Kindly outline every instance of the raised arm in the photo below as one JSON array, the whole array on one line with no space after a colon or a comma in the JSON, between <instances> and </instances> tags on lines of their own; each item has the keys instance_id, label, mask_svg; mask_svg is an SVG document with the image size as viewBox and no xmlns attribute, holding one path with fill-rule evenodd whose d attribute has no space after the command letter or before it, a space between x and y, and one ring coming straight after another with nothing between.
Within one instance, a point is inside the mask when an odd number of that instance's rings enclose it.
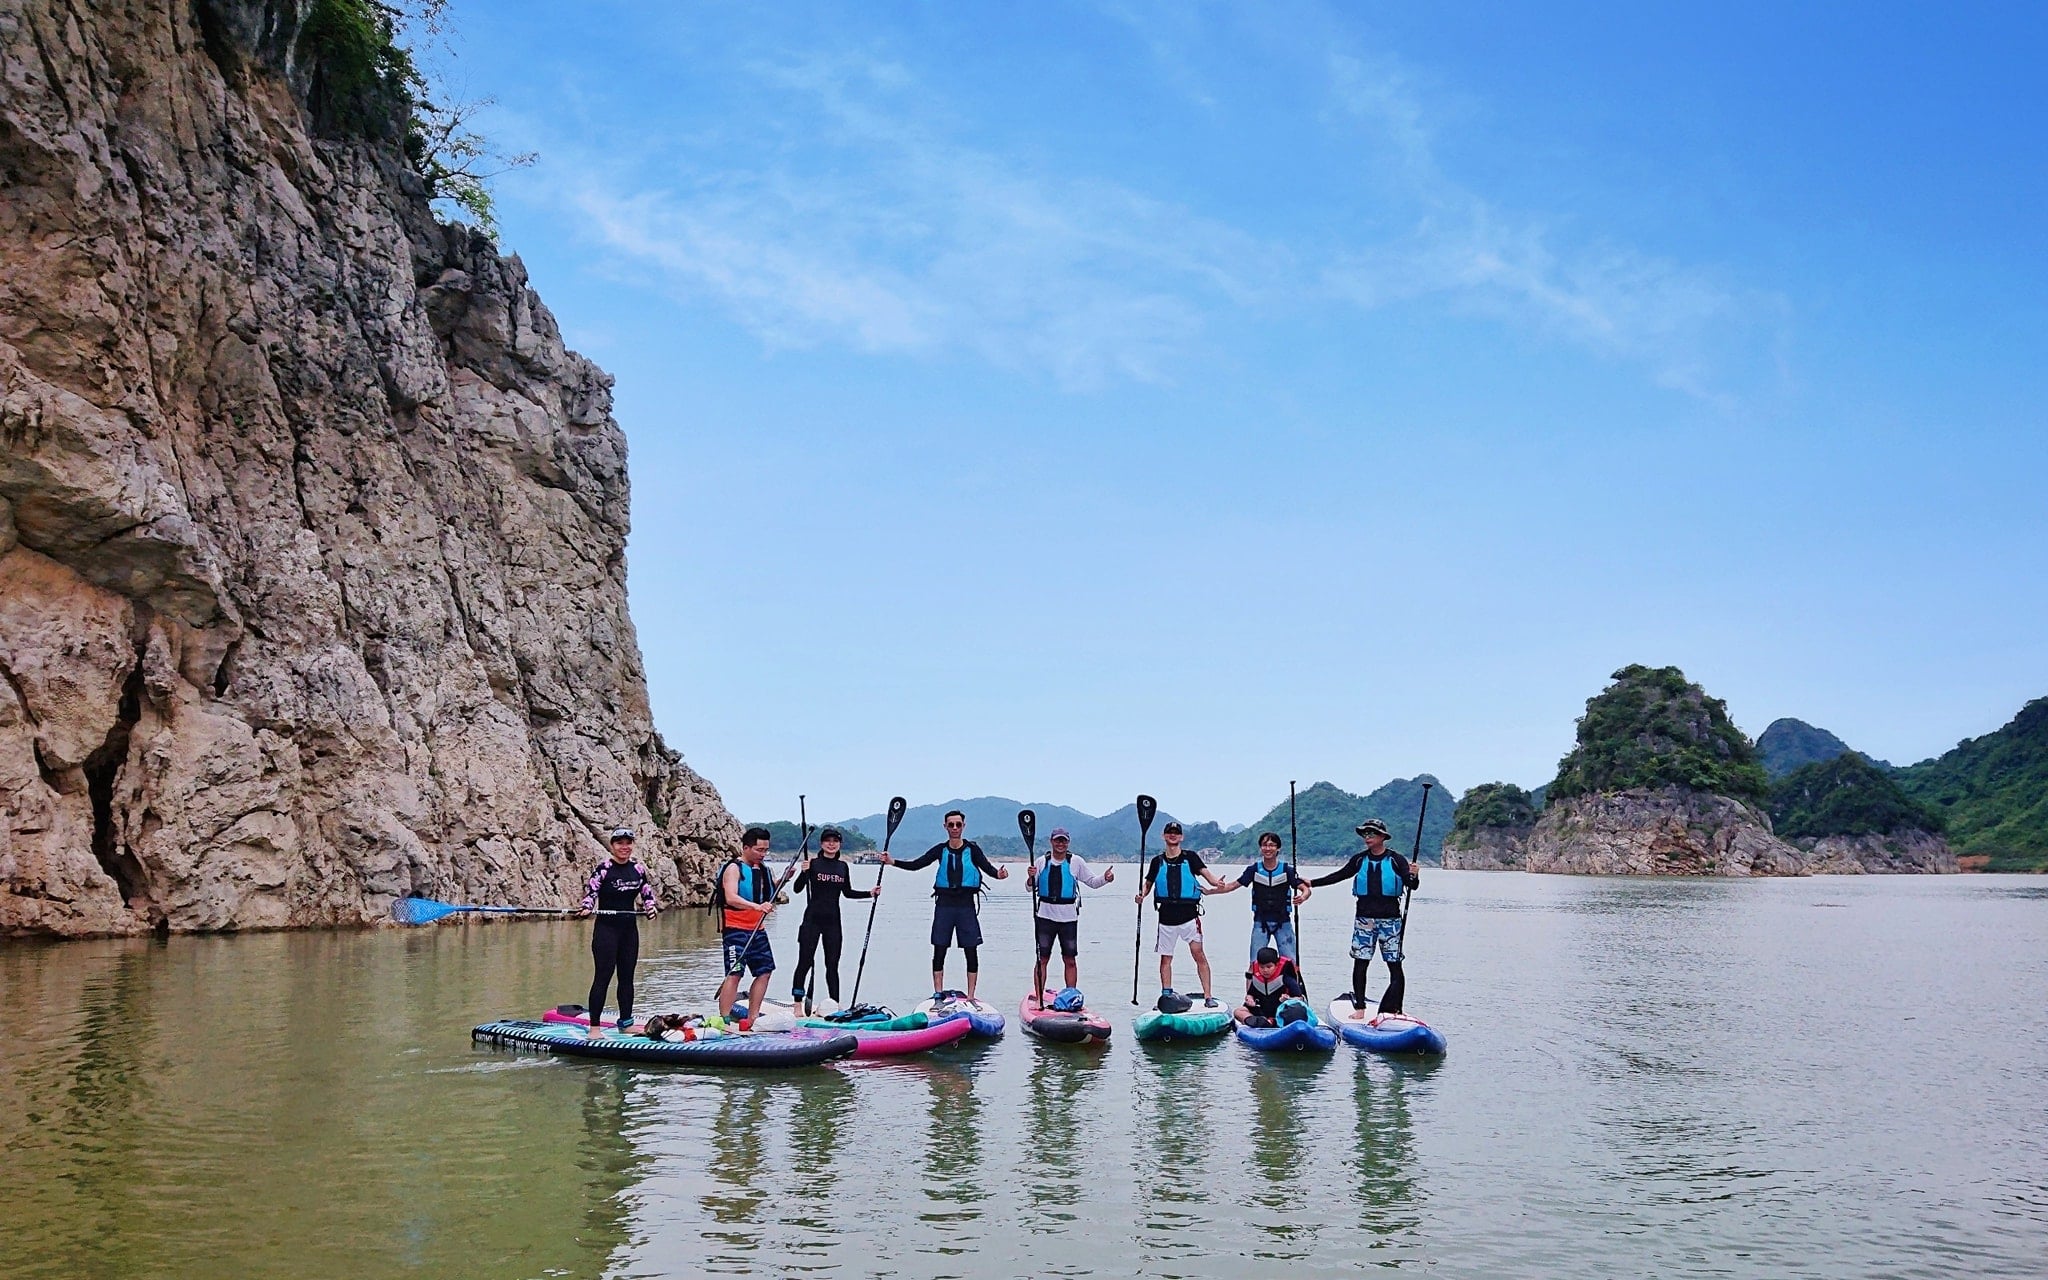
<instances>
[{"instance_id":1,"label":"raised arm","mask_svg":"<svg viewBox=\"0 0 2048 1280\"><path fill-rule=\"evenodd\" d=\"M1321 887L1342 882L1355 876L1364 856L1362 852L1356 853L1339 868L1327 875L1308 880L1308 884L1314 887Z\"/></svg>"}]
</instances>

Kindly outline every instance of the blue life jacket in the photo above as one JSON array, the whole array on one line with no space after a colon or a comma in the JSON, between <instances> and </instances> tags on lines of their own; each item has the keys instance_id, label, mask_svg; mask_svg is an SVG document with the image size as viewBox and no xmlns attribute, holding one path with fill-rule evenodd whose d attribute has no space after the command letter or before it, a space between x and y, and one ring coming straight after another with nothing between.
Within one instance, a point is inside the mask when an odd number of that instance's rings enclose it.
<instances>
[{"instance_id":1,"label":"blue life jacket","mask_svg":"<svg viewBox=\"0 0 2048 1280\"><path fill-rule=\"evenodd\" d=\"M764 866L751 867L735 859L734 865L738 866L740 871L736 885L738 896L750 902L765 903L773 897L773 882Z\"/></svg>"},{"instance_id":2,"label":"blue life jacket","mask_svg":"<svg viewBox=\"0 0 2048 1280\"><path fill-rule=\"evenodd\" d=\"M956 851L948 848L942 850L935 878L935 888L943 890L957 889L979 891L982 886L982 875L973 858L971 845L963 844L962 848Z\"/></svg>"},{"instance_id":3,"label":"blue life jacket","mask_svg":"<svg viewBox=\"0 0 2048 1280\"><path fill-rule=\"evenodd\" d=\"M1070 863L1056 861L1049 857L1040 868L1037 877L1037 891L1040 902L1048 904L1069 904L1076 901L1077 893L1076 879Z\"/></svg>"},{"instance_id":4,"label":"blue life jacket","mask_svg":"<svg viewBox=\"0 0 2048 1280\"><path fill-rule=\"evenodd\" d=\"M1366 857L1354 878L1353 891L1356 896L1363 897L1376 896L1399 898L1404 886L1390 855L1377 858ZM1380 887L1375 889L1372 882L1376 869Z\"/></svg>"},{"instance_id":5,"label":"blue life jacket","mask_svg":"<svg viewBox=\"0 0 2048 1280\"><path fill-rule=\"evenodd\" d=\"M1198 901L1201 896L1197 876L1185 856L1178 859L1161 858L1159 868L1155 873L1153 889L1157 901Z\"/></svg>"}]
</instances>

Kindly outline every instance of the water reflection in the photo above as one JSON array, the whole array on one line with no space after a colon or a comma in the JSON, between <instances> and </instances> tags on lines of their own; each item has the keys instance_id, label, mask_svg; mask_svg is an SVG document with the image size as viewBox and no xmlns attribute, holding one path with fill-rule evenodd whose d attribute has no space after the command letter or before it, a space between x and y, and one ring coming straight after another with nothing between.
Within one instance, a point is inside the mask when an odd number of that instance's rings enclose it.
<instances>
[{"instance_id":1,"label":"water reflection","mask_svg":"<svg viewBox=\"0 0 2048 1280\"><path fill-rule=\"evenodd\" d=\"M1301 1175L1303 1155L1301 1117L1304 1095L1314 1081L1313 1070L1326 1064L1315 1056L1306 1062L1277 1056L1271 1061L1258 1063L1250 1073L1253 1096L1251 1142L1254 1165L1262 1180L1251 1196L1253 1226L1267 1240L1256 1256L1282 1260L1301 1256L1302 1249L1274 1247L1312 1238L1312 1231L1298 1220L1302 1200Z\"/></svg>"},{"instance_id":2,"label":"water reflection","mask_svg":"<svg viewBox=\"0 0 2048 1280\"><path fill-rule=\"evenodd\" d=\"M1353 1071L1353 1092L1356 1120L1349 1162L1357 1195L1360 1228L1374 1238L1374 1248L1390 1247L1416 1231L1421 1223L1421 1199L1414 1173L1417 1157L1408 1091L1438 1068L1429 1061L1411 1066L1355 1053Z\"/></svg>"},{"instance_id":3,"label":"water reflection","mask_svg":"<svg viewBox=\"0 0 2048 1280\"><path fill-rule=\"evenodd\" d=\"M1207 1043L1188 1045L1146 1043L1135 1056L1137 1103L1135 1113L1140 1141L1138 1168L1133 1171L1140 1188L1137 1204L1145 1252L1164 1259L1190 1261L1201 1257L1204 1247L1201 1235L1215 1211L1206 1157L1214 1144L1210 1115L1215 1100L1205 1096L1206 1065L1218 1046Z\"/></svg>"},{"instance_id":4,"label":"water reflection","mask_svg":"<svg viewBox=\"0 0 2048 1280\"><path fill-rule=\"evenodd\" d=\"M1080 1120L1080 1109L1092 1090L1108 1077L1104 1067L1108 1053L1100 1048L1034 1045L1035 1059L1029 1079L1022 1139L1030 1219L1037 1229L1059 1231L1076 1222L1085 1191L1080 1169L1091 1146Z\"/></svg>"},{"instance_id":5,"label":"water reflection","mask_svg":"<svg viewBox=\"0 0 2048 1280\"><path fill-rule=\"evenodd\" d=\"M707 1170L716 1185L700 1199L705 1211L704 1239L744 1258L761 1240L764 1224L761 1209L766 1200L765 1159L768 1146L767 1117L774 1086L770 1080L761 1077L735 1076L721 1080L716 1090L718 1100L714 1130L706 1144Z\"/></svg>"},{"instance_id":6,"label":"water reflection","mask_svg":"<svg viewBox=\"0 0 2048 1280\"><path fill-rule=\"evenodd\" d=\"M982 1215L981 1203L989 1197L980 1179L983 1149L982 1114L984 1105L970 1060L927 1058L918 1062L929 1095L924 1158L924 1196L928 1204L918 1219L928 1226L940 1229L944 1237L934 1251L948 1255L964 1252Z\"/></svg>"}]
</instances>

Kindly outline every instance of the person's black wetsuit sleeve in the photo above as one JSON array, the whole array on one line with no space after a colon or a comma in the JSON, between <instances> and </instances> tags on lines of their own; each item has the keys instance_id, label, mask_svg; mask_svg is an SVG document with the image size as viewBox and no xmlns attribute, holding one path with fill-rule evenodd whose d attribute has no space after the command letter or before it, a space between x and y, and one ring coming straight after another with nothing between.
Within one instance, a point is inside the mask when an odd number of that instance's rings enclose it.
<instances>
[{"instance_id":1,"label":"person's black wetsuit sleeve","mask_svg":"<svg viewBox=\"0 0 2048 1280\"><path fill-rule=\"evenodd\" d=\"M1361 852L1355 854L1339 869L1327 875L1309 880L1311 886L1320 887L1340 883L1355 876L1365 855Z\"/></svg>"},{"instance_id":2,"label":"person's black wetsuit sleeve","mask_svg":"<svg viewBox=\"0 0 2048 1280\"><path fill-rule=\"evenodd\" d=\"M1397 854L1395 858L1397 874L1411 890L1419 887L1419 865Z\"/></svg>"},{"instance_id":3,"label":"person's black wetsuit sleeve","mask_svg":"<svg viewBox=\"0 0 2048 1280\"><path fill-rule=\"evenodd\" d=\"M909 860L897 859L893 863L898 869L907 870L914 870L930 865L936 861L944 849L944 844L934 846L923 854Z\"/></svg>"},{"instance_id":4,"label":"person's black wetsuit sleeve","mask_svg":"<svg viewBox=\"0 0 2048 1280\"><path fill-rule=\"evenodd\" d=\"M993 877L997 875L997 867L985 857L979 846L969 842L969 849L974 862L986 875Z\"/></svg>"},{"instance_id":5,"label":"person's black wetsuit sleeve","mask_svg":"<svg viewBox=\"0 0 2048 1280\"><path fill-rule=\"evenodd\" d=\"M791 884L789 891L793 893L804 892L811 881L812 875L811 865L805 865Z\"/></svg>"},{"instance_id":6,"label":"person's black wetsuit sleeve","mask_svg":"<svg viewBox=\"0 0 2048 1280\"><path fill-rule=\"evenodd\" d=\"M843 897L850 899L867 899L873 897L873 890L858 890L853 888L849 880L842 888Z\"/></svg>"}]
</instances>

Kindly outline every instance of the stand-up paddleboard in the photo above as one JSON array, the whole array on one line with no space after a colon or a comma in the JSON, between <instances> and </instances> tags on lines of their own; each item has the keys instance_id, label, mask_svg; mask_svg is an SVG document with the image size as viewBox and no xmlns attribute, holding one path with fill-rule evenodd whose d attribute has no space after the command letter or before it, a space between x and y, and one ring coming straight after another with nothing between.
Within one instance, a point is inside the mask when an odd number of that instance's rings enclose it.
<instances>
[{"instance_id":1,"label":"stand-up paddleboard","mask_svg":"<svg viewBox=\"0 0 2048 1280\"><path fill-rule=\"evenodd\" d=\"M1343 994L1331 1001L1329 1008L1330 1021L1345 1042L1381 1054L1441 1055L1447 1051L1447 1044L1443 1035L1419 1019L1402 1014L1380 1014L1368 1009L1363 1017L1354 1017L1358 1007Z\"/></svg>"},{"instance_id":2,"label":"stand-up paddleboard","mask_svg":"<svg viewBox=\"0 0 2048 1280\"><path fill-rule=\"evenodd\" d=\"M1020 1024L1028 1035L1058 1043L1106 1043L1111 1034L1111 1024L1091 1010L1065 1011L1040 1006L1040 992L1027 992L1019 1003Z\"/></svg>"},{"instance_id":3,"label":"stand-up paddleboard","mask_svg":"<svg viewBox=\"0 0 2048 1280\"><path fill-rule=\"evenodd\" d=\"M969 998L962 991L948 990L937 993L918 1004L915 1009L934 1021L964 1012L971 1021L973 1035L988 1038L998 1038L1003 1035L1006 1025L1005 1017L996 1007L982 1000Z\"/></svg>"},{"instance_id":4,"label":"stand-up paddleboard","mask_svg":"<svg viewBox=\"0 0 2048 1280\"><path fill-rule=\"evenodd\" d=\"M679 1042L610 1029L591 1039L586 1028L566 1022L502 1020L476 1026L471 1034L476 1042L542 1051L557 1055L636 1063L755 1068L807 1066L850 1055L858 1048L853 1033L783 1032L730 1032Z\"/></svg>"},{"instance_id":5,"label":"stand-up paddleboard","mask_svg":"<svg viewBox=\"0 0 2048 1280\"><path fill-rule=\"evenodd\" d=\"M1233 1023L1232 1011L1222 1002L1212 998L1207 1000L1195 999L1188 1010L1181 1012L1163 1012L1155 1007L1140 1014L1134 1021L1134 1033L1140 1041L1155 1042L1188 1041L1209 1039L1222 1035Z\"/></svg>"},{"instance_id":6,"label":"stand-up paddleboard","mask_svg":"<svg viewBox=\"0 0 2048 1280\"><path fill-rule=\"evenodd\" d=\"M1265 1052L1283 1052L1292 1051L1333 1052L1338 1039L1337 1032L1319 1020L1312 1009L1308 1009L1306 1018L1299 1021L1281 1023L1272 1027L1254 1027L1239 1023L1234 1024L1237 1037L1249 1047Z\"/></svg>"}]
</instances>

